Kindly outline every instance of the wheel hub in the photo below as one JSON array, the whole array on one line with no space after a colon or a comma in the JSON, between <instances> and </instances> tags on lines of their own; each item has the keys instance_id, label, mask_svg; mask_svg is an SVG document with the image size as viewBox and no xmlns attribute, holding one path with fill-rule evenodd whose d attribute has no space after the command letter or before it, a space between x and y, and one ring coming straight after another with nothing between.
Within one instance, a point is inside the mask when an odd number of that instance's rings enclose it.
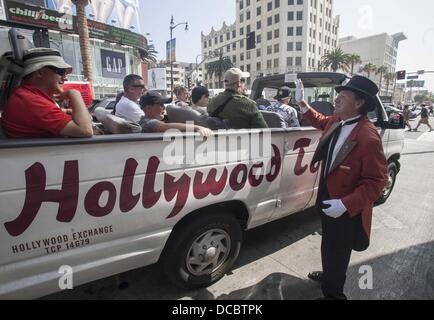
<instances>
[{"instance_id":1,"label":"wheel hub","mask_svg":"<svg viewBox=\"0 0 434 320\"><path fill-rule=\"evenodd\" d=\"M214 259L217 253L217 248L213 247L209 247L206 251L204 257L204 262L209 262Z\"/></svg>"},{"instance_id":2,"label":"wheel hub","mask_svg":"<svg viewBox=\"0 0 434 320\"><path fill-rule=\"evenodd\" d=\"M231 244L231 239L227 232L221 229L213 229L205 232L194 240L188 252L186 259L186 266L189 272L197 276L204 275L208 275L219 268L226 260L229 255Z\"/></svg>"}]
</instances>

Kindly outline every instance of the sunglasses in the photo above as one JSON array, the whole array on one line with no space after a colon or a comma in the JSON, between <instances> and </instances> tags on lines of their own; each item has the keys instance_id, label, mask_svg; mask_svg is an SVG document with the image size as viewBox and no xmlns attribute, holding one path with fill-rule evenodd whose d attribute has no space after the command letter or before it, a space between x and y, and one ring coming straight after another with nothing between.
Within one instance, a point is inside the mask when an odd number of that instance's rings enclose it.
<instances>
[{"instance_id":1,"label":"sunglasses","mask_svg":"<svg viewBox=\"0 0 434 320\"><path fill-rule=\"evenodd\" d=\"M64 76L67 74L67 70L65 69L58 68L53 66L46 66L47 69L49 69L55 73L63 77Z\"/></svg>"},{"instance_id":2,"label":"sunglasses","mask_svg":"<svg viewBox=\"0 0 434 320\"><path fill-rule=\"evenodd\" d=\"M130 87L145 89L145 85L135 84L137 85L133 85Z\"/></svg>"},{"instance_id":3,"label":"sunglasses","mask_svg":"<svg viewBox=\"0 0 434 320\"><path fill-rule=\"evenodd\" d=\"M240 80L241 83L245 83L246 81L246 79L242 78Z\"/></svg>"}]
</instances>

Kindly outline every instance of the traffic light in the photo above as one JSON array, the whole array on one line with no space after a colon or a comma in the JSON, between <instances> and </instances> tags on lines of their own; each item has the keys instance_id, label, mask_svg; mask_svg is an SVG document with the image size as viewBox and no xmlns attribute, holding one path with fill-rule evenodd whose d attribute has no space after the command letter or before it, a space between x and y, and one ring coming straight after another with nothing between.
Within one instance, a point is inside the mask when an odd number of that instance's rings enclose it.
<instances>
[{"instance_id":1,"label":"traffic light","mask_svg":"<svg viewBox=\"0 0 434 320\"><path fill-rule=\"evenodd\" d=\"M399 72L398 70L396 79L399 80L404 80L406 77L406 71L404 70L400 71Z\"/></svg>"},{"instance_id":2,"label":"traffic light","mask_svg":"<svg viewBox=\"0 0 434 320\"><path fill-rule=\"evenodd\" d=\"M248 33L247 34L247 50L255 49L256 45L256 40L255 31L253 31Z\"/></svg>"}]
</instances>

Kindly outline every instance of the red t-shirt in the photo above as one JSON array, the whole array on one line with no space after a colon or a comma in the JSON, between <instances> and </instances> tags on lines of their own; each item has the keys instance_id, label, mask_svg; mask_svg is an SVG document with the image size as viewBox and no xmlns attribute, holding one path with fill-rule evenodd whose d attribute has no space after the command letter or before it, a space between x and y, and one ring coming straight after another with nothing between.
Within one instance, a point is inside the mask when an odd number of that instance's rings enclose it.
<instances>
[{"instance_id":1,"label":"red t-shirt","mask_svg":"<svg viewBox=\"0 0 434 320\"><path fill-rule=\"evenodd\" d=\"M31 85L23 83L12 95L8 100L5 106L4 112L2 114L2 126L6 134L10 138L37 138L60 137L60 133L72 118L63 112L48 95Z\"/></svg>"}]
</instances>

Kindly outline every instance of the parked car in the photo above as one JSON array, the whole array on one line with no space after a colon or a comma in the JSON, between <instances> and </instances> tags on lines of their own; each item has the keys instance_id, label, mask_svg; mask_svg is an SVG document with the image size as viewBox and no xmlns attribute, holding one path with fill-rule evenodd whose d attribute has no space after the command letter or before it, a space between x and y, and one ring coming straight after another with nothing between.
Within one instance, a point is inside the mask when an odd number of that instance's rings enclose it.
<instances>
[{"instance_id":1,"label":"parked car","mask_svg":"<svg viewBox=\"0 0 434 320\"><path fill-rule=\"evenodd\" d=\"M100 100L94 100L90 106L89 106L88 110L92 116L94 121L98 121L97 120L95 116L95 112L96 108L102 107L103 108L110 111L110 112L113 111L116 101L115 102L116 98L112 97L107 97Z\"/></svg>"}]
</instances>

